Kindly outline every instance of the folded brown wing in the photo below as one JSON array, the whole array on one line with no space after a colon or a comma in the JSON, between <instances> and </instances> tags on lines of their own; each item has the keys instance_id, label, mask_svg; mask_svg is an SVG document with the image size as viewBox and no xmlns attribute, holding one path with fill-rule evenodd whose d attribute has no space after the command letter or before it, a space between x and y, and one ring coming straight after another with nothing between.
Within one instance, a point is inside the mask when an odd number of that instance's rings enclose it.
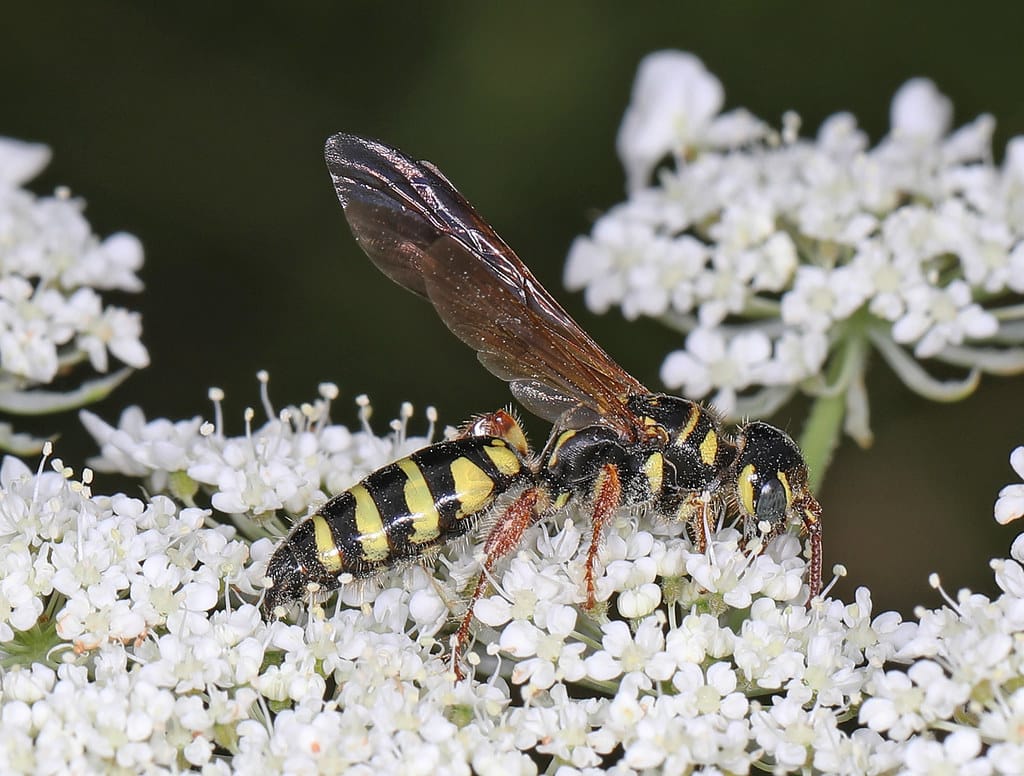
<instances>
[{"instance_id":1,"label":"folded brown wing","mask_svg":"<svg viewBox=\"0 0 1024 776\"><path fill-rule=\"evenodd\" d=\"M648 392L641 384L616 364L578 325L548 293L516 255L433 165L413 160L387 145L346 134L335 135L327 141L324 156L355 239L375 264L395 282L430 301L446 325L475 351L486 369L511 384L512 393L533 412L554 423L572 427L600 421L616 428L628 439L637 435L636 423L624 403L629 396Z\"/></svg>"}]
</instances>

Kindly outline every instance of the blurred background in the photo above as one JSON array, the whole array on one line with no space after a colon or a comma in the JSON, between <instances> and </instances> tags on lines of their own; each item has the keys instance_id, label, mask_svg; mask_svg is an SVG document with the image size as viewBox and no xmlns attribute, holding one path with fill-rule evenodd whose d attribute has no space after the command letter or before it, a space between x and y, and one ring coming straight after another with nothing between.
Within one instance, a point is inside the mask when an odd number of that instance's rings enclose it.
<instances>
[{"instance_id":1,"label":"blurred background","mask_svg":"<svg viewBox=\"0 0 1024 776\"><path fill-rule=\"evenodd\" d=\"M100 236L122 229L138 235L146 248L145 293L120 301L141 313L152 362L94 410L113 423L126 405L139 403L149 417L211 416L207 387L224 388L229 431L241 432L243 408L258 405L257 369L269 369L275 406L314 399L318 382L333 381L342 388L334 419L353 425L357 393L371 395L379 432L406 399L419 411L434 404L447 424L508 403L510 393L440 324L430 307L385 280L359 252L348 231L322 161L323 140L340 129L379 138L439 165L583 325L624 366L653 388L663 355L678 344L676 336L651 321L625 324L618 314L595 317L561 286L561 269L570 242L625 193L613 142L639 59L660 47L693 51L724 84L728 108L743 106L775 126L788 108L801 114L806 135L831 113L849 109L875 141L887 132L890 96L909 77L927 75L954 101L957 126L985 111L997 117L996 158L1009 137L1024 133L1020 37L1024 6L861 3L622 4L571 2L540 5L447 3L417 4L294 3L261 12L250 5L93 3L21 4L6 9L0 63L4 84L0 134L50 144L55 161L31 187L41 194L63 184L88 201L86 216ZM843 562L851 574L837 589L848 600L858 584L871 586L877 606L909 612L914 604L939 605L926 576L938 570L947 589L995 590L987 560L1005 556L1016 531L995 526L990 509L1000 487L1015 480L1007 456L1024 438L1024 379L987 379L974 397L958 405L927 404L903 388L879 362L870 383L876 445L864 452L845 439L819 496L824 504L826 567ZM34 432L62 431L57 453L77 469L96 449L73 415L26 423ZM791 404L774 421L798 434L806 407ZM99 475L93 491L111 492L112 478ZM530 421L534 442L544 439L545 425Z\"/></svg>"}]
</instances>

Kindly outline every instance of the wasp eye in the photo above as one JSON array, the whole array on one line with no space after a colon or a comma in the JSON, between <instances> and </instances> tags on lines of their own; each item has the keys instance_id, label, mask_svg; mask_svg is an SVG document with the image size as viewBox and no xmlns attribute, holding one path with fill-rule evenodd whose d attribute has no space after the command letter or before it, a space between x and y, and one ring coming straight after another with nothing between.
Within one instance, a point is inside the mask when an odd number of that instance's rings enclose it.
<instances>
[{"instance_id":1,"label":"wasp eye","mask_svg":"<svg viewBox=\"0 0 1024 776\"><path fill-rule=\"evenodd\" d=\"M773 477L764 482L757 494L755 500L755 515L759 521L766 521L773 525L782 522L789 506L787 489L779 479Z\"/></svg>"}]
</instances>

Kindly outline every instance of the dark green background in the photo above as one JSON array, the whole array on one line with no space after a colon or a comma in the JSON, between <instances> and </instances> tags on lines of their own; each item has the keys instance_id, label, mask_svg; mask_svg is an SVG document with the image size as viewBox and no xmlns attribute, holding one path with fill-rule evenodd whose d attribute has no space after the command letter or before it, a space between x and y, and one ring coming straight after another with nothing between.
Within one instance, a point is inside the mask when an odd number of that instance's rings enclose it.
<instances>
[{"instance_id":1,"label":"dark green background","mask_svg":"<svg viewBox=\"0 0 1024 776\"><path fill-rule=\"evenodd\" d=\"M259 404L254 372L267 367L276 405L311 399L320 380L336 381L344 392L334 416L349 423L354 394L371 394L382 430L402 399L437 404L446 423L507 403L509 395L441 325L430 308L388 283L359 252L348 233L321 159L322 140L339 129L379 137L440 165L599 341L641 380L657 386L657 366L676 340L653 323L624 325L617 314L596 318L560 286L562 261L574 235L587 231L596 214L623 198L623 177L612 146L638 60L646 53L666 46L691 50L725 83L728 107L743 106L776 125L787 108L801 113L807 133L836 110L851 110L876 141L887 130L889 98L904 79L926 74L954 100L958 125L985 111L997 117L997 157L1010 136L1024 132L1022 10L1005 5L752 3L338 4L295 3L262 10L258 4L170 5L95 3L21 4L5 10L0 59L4 83L0 133L49 143L56 159L35 188L44 193L63 183L88 200L87 215L97 233L131 230L146 244L145 294L127 303L142 312L153 365L135 376L99 409L110 420L127 404L140 403L150 417L208 415L207 386L223 387L234 433L240 432L242 408ZM1005 554L1015 531L994 527L990 510L999 487L1014 479L1006 457L1024 438L1023 381L990 378L970 401L950 407L918 401L879 367L871 378L876 445L866 453L845 441L821 495L825 508L826 563L844 562L852 574L839 590L849 598L853 584L870 584L879 606L904 608L939 601L925 580L936 569L950 588L993 589L986 559ZM46 419L32 427L65 431L57 452L77 467L94 447L71 418ZM776 421L798 431L805 407L791 406ZM94 490L105 493L115 482L100 475Z\"/></svg>"}]
</instances>

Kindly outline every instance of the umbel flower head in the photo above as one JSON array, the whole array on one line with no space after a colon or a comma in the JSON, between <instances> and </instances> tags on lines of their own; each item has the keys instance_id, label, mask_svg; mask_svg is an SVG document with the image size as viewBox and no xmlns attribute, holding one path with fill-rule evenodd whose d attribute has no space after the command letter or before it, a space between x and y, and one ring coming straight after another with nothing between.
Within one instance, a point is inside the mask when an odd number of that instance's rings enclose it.
<instances>
[{"instance_id":1,"label":"umbel flower head","mask_svg":"<svg viewBox=\"0 0 1024 776\"><path fill-rule=\"evenodd\" d=\"M712 525L706 551L698 553L680 526L654 514L616 514L609 522L594 610L584 606L588 510L575 505L528 529L518 552L490 574L493 589L477 603L473 675L455 682L444 649L480 561L467 546L448 546L431 565L393 570L370 582L343 584L338 596L267 621L258 614L269 556L287 518L301 518L368 472L432 440L433 412L424 438L407 435L412 409L406 405L383 437L372 430L369 400L358 398L360 427L353 430L330 419L338 388L323 383L315 400L276 412L261 373L262 424L246 409L242 434L232 435L222 413L223 392L212 390L213 420L146 420L139 408L128 408L115 426L88 412L81 417L101 448L95 467L143 479L145 497L95 495L91 470L77 474L57 459L34 470L9 457L0 471L0 773L398 773L508 774L791 773L879 774L910 773L1018 774L1024 757L1024 639L1024 537L1017 537L1008 557L992 560L998 596L941 592L946 605L915 610L915 623L873 608L870 591L860 587L850 603L830 597L830 588L808 605L798 538L784 534L765 547L745 546L735 525ZM662 103L693 111L671 127L625 123L623 144L640 147L631 181L642 188L677 131L684 131L701 157L742 138L768 155L758 122L743 113L720 115L721 89L705 78L697 90L680 94L658 81L646 89L656 117ZM776 360L773 333L760 343L754 326L723 339L720 350L755 362ZM1007 523L1024 513L1021 484L1001 491L994 516ZM771 238L780 250L778 298L757 292L781 308L786 249L782 237ZM696 59L669 60L668 68L704 77ZM1010 457L1017 474L1024 471L1020 447ZM808 350L791 337L787 346L808 359ZM827 336L824 360L838 358Z\"/></svg>"},{"instance_id":2,"label":"umbel flower head","mask_svg":"<svg viewBox=\"0 0 1024 776\"><path fill-rule=\"evenodd\" d=\"M369 404L360 402L363 429L349 430L326 417L335 389L324 385L316 402L274 412L257 428L247 410L245 433L231 437L219 418L213 423L146 422L133 410L116 427L89 420L103 446L102 467L127 472L138 455L150 491L161 482L167 494L93 496L88 470L78 479L59 460L35 472L11 458L0 469L0 768L6 772L198 772L206 773L387 772L536 774L544 762L560 773L749 772L916 773L950 762L962 773L1015 774L1024 753L1018 732L1024 720L1024 647L1017 636L1024 599L1024 539L1018 538L1009 557L992 563L1000 593L994 600L964 591L939 609L919 609L916 623L873 609L870 591L861 588L849 604L826 596L807 608L799 543L793 535L780 537L758 556L743 552L734 527L717 529L706 553L696 552L677 526L653 516L622 516L610 527L598 592L607 616L585 609L586 510L567 510L554 524L533 526L516 556L493 576L494 593L479 601L475 676L455 683L443 651L452 611L478 566L465 547L450 548L433 568L416 566L342 589L339 602L300 610L296 621L261 619L257 606L269 553L267 496L238 489L239 477L258 466L266 489L295 500L270 512L308 511L323 499L317 490L297 488L291 469L324 458L356 477L426 440L407 437L408 410L382 438L368 428ZM190 491L194 500L220 507L180 506L184 471L203 478Z\"/></svg>"},{"instance_id":3,"label":"umbel flower head","mask_svg":"<svg viewBox=\"0 0 1024 776\"><path fill-rule=\"evenodd\" d=\"M142 247L134 236L119 232L99 241L82 215L83 202L73 199L65 188L50 197L38 197L21 187L44 168L51 156L47 147L0 137L0 412L11 414L40 414L74 408L102 398L127 377L130 369L148 366L149 355L140 341L141 321L139 314L103 302L99 292L111 290L138 292L143 287L136 273L143 263ZM110 354L127 367L61 391L43 390L58 374L66 375L79 363L87 360L96 373L110 373ZM0 449L37 453L43 442L14 432L9 424L0 422Z\"/></svg>"},{"instance_id":4,"label":"umbel flower head","mask_svg":"<svg viewBox=\"0 0 1024 776\"><path fill-rule=\"evenodd\" d=\"M982 372L1006 374L1024 369L1024 137L1010 141L1002 165L995 165L991 148L994 119L986 114L952 131L952 103L926 79L909 80L892 99L890 132L873 147L850 113L827 118L812 139L799 136L800 118L789 112L777 130L741 109L723 113L723 87L691 54L664 50L642 61L617 144L626 173L628 198L597 220L590 235L576 239L569 256L564 278L571 289L583 289L588 306L599 313L617 305L626 317L653 316L686 335L683 346L666 357L660 373L666 385L692 397L707 397L730 418L767 414L799 391L820 399L844 403L846 431L864 444L871 438L863 377L871 350L878 352L911 389L934 400L957 400L973 391ZM927 372L935 362L963 369L961 378L940 380Z\"/></svg>"}]
</instances>

